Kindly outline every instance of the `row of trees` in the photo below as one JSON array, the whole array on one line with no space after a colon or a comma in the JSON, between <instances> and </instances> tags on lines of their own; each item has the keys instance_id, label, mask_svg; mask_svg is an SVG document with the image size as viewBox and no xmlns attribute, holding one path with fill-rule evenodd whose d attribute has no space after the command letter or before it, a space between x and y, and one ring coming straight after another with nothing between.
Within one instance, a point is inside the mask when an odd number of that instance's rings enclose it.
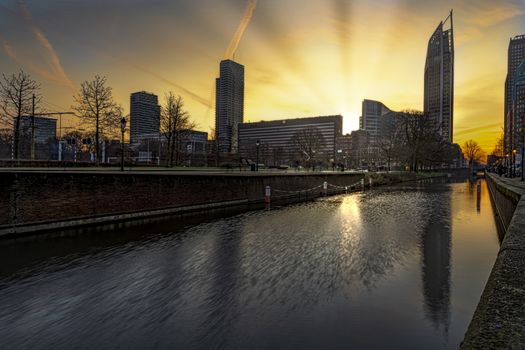
<instances>
[{"instance_id":1,"label":"row of trees","mask_svg":"<svg viewBox=\"0 0 525 350\"><path fill-rule=\"evenodd\" d=\"M82 137L79 130L70 132L72 137L76 138L89 137L86 135L93 135L93 146L94 156L97 163L101 162L101 139L119 138L120 132L120 121L124 116L123 107L116 102L113 96L112 88L108 85L106 77L97 75L92 80L81 82L79 92L73 97L75 104L71 107L87 131ZM22 116L35 116L35 110L42 111L41 103L42 97L40 91L41 85L32 79L30 75L21 70L17 73L9 76L3 75L0 84L0 129L7 131L12 130L12 145L14 158L18 160L20 155L21 125ZM181 140L181 136L184 131L194 129L196 126L185 109L183 98L170 92L165 95L165 104L161 110L161 119L160 128L161 134L165 140L168 153L167 166L178 165Z\"/></svg>"},{"instance_id":2,"label":"row of trees","mask_svg":"<svg viewBox=\"0 0 525 350\"><path fill-rule=\"evenodd\" d=\"M380 124L381 125L376 145L372 145L372 148L377 148L378 153L386 164L389 171L393 163L394 164L406 166L412 171L424 169L430 169L452 164L455 159L459 157L460 153L460 149L446 140L439 132L439 128L427 114L418 111L408 110L403 112L390 114L383 117Z\"/></svg>"}]
</instances>

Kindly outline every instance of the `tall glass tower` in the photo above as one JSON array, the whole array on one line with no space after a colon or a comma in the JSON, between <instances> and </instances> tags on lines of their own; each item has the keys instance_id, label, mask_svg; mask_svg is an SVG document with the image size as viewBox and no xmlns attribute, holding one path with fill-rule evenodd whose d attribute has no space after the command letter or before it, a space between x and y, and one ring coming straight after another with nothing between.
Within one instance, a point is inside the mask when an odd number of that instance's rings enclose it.
<instances>
[{"instance_id":1,"label":"tall glass tower","mask_svg":"<svg viewBox=\"0 0 525 350\"><path fill-rule=\"evenodd\" d=\"M437 28L430 38L428 45L424 78L424 111L434 123L440 134L448 141L453 142L453 123L454 101L454 49L453 26L453 12L451 11L449 16L439 24ZM448 29L444 28L448 25Z\"/></svg>"},{"instance_id":2,"label":"tall glass tower","mask_svg":"<svg viewBox=\"0 0 525 350\"><path fill-rule=\"evenodd\" d=\"M216 139L218 152L223 154L230 153L237 153L238 149L238 125L244 121L244 66L237 63L231 60L223 60L220 64L220 77L216 79Z\"/></svg>"}]
</instances>

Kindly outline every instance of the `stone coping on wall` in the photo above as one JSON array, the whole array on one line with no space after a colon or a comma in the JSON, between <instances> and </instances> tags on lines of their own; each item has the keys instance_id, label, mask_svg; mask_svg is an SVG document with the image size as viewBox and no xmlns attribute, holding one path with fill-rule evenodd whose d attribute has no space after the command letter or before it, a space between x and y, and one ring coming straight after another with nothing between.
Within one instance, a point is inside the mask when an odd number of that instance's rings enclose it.
<instances>
[{"instance_id":1,"label":"stone coping on wall","mask_svg":"<svg viewBox=\"0 0 525 350\"><path fill-rule=\"evenodd\" d=\"M494 266L462 345L460 349L525 349L525 197L521 196L525 193L525 186L513 179L501 178L493 174L487 174L487 179L495 184L497 190L512 198L519 198L518 204L503 241Z\"/></svg>"}]
</instances>

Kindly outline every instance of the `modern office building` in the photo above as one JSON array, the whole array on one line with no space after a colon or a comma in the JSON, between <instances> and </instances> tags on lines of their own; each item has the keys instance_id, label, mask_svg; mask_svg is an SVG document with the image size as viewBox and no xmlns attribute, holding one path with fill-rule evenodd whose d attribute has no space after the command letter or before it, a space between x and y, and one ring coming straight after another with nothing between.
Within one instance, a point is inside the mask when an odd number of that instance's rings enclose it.
<instances>
[{"instance_id":1,"label":"modern office building","mask_svg":"<svg viewBox=\"0 0 525 350\"><path fill-rule=\"evenodd\" d=\"M511 153L512 150L518 146L517 142L514 138L516 129L512 111L513 105L513 90L515 86L515 78L518 67L525 58L525 35L521 35L515 37L510 40L508 51L507 75L505 83L504 120L505 147L506 153Z\"/></svg>"},{"instance_id":2,"label":"modern office building","mask_svg":"<svg viewBox=\"0 0 525 350\"><path fill-rule=\"evenodd\" d=\"M451 11L449 16L439 24L437 28L430 38L428 45L424 75L424 110L429 116L444 139L453 142L454 84L454 47L453 24L453 13ZM444 29L446 25L449 29Z\"/></svg>"},{"instance_id":3,"label":"modern office building","mask_svg":"<svg viewBox=\"0 0 525 350\"><path fill-rule=\"evenodd\" d=\"M516 150L521 150L525 145L525 58L517 69L515 77L514 82L512 105L512 118L514 125L514 146Z\"/></svg>"},{"instance_id":4,"label":"modern office building","mask_svg":"<svg viewBox=\"0 0 525 350\"><path fill-rule=\"evenodd\" d=\"M132 93L130 99L130 142L135 144L148 139L158 139L160 132L160 111L161 109L158 103L158 97L154 94L143 91L140 92Z\"/></svg>"},{"instance_id":5,"label":"modern office building","mask_svg":"<svg viewBox=\"0 0 525 350\"><path fill-rule=\"evenodd\" d=\"M201 154L206 153L206 148L208 141L208 133L206 132L192 130L188 130L181 133L181 147L184 152L191 154Z\"/></svg>"},{"instance_id":6,"label":"modern office building","mask_svg":"<svg viewBox=\"0 0 525 350\"><path fill-rule=\"evenodd\" d=\"M220 64L220 77L216 79L216 136L218 152L222 154L237 153L238 149L238 125L244 121L244 66L231 60L223 60Z\"/></svg>"},{"instance_id":7,"label":"modern office building","mask_svg":"<svg viewBox=\"0 0 525 350\"><path fill-rule=\"evenodd\" d=\"M56 140L57 121L56 119L34 116L34 142L37 144L42 144L46 143L51 140L53 141ZM29 141L32 134L32 116L22 116L20 120L20 134L23 138L27 138Z\"/></svg>"},{"instance_id":8,"label":"modern office building","mask_svg":"<svg viewBox=\"0 0 525 350\"><path fill-rule=\"evenodd\" d=\"M378 141L379 135L381 128L381 123L382 117L392 112L389 108L388 108L382 103L377 101L369 100L365 99L362 103L362 114L360 122L360 129L368 132L369 137L368 141L373 145Z\"/></svg>"},{"instance_id":9,"label":"modern office building","mask_svg":"<svg viewBox=\"0 0 525 350\"><path fill-rule=\"evenodd\" d=\"M319 136L320 140L306 140L316 144L316 149L312 150L315 154L305 155L308 157L315 157L320 160L322 159L327 160L336 158L336 148L338 139L342 136L342 129L343 119L341 115L327 116L269 121L265 121L253 123L243 123L239 125L239 151L242 157L253 158L256 150L257 141L259 141L260 154L267 158L272 158L271 163L290 161L297 156L298 151L297 147L292 139L310 134L316 138Z\"/></svg>"},{"instance_id":10,"label":"modern office building","mask_svg":"<svg viewBox=\"0 0 525 350\"><path fill-rule=\"evenodd\" d=\"M356 169L364 169L369 167L370 163L370 155L371 151L370 142L370 136L368 132L364 130L357 130L351 132L349 139L349 166Z\"/></svg>"}]
</instances>

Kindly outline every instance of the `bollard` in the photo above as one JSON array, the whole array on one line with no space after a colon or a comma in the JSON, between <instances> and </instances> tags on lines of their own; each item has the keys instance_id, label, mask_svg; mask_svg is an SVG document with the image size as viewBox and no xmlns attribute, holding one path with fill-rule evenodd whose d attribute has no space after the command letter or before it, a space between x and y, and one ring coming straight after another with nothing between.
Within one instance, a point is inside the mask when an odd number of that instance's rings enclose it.
<instances>
[{"instance_id":1,"label":"bollard","mask_svg":"<svg viewBox=\"0 0 525 350\"><path fill-rule=\"evenodd\" d=\"M326 181L323 183L323 187L324 195L327 196L328 192L328 184Z\"/></svg>"},{"instance_id":2,"label":"bollard","mask_svg":"<svg viewBox=\"0 0 525 350\"><path fill-rule=\"evenodd\" d=\"M373 178L369 177L369 186L371 189L372 185L372 179Z\"/></svg>"},{"instance_id":3,"label":"bollard","mask_svg":"<svg viewBox=\"0 0 525 350\"><path fill-rule=\"evenodd\" d=\"M265 191L265 202L266 204L270 204L271 202L271 188L270 186L266 186Z\"/></svg>"},{"instance_id":4,"label":"bollard","mask_svg":"<svg viewBox=\"0 0 525 350\"><path fill-rule=\"evenodd\" d=\"M364 191L365 189L365 182L364 177L361 181L362 190Z\"/></svg>"},{"instance_id":5,"label":"bollard","mask_svg":"<svg viewBox=\"0 0 525 350\"><path fill-rule=\"evenodd\" d=\"M345 186L345 194L349 193L348 192L348 186Z\"/></svg>"}]
</instances>

